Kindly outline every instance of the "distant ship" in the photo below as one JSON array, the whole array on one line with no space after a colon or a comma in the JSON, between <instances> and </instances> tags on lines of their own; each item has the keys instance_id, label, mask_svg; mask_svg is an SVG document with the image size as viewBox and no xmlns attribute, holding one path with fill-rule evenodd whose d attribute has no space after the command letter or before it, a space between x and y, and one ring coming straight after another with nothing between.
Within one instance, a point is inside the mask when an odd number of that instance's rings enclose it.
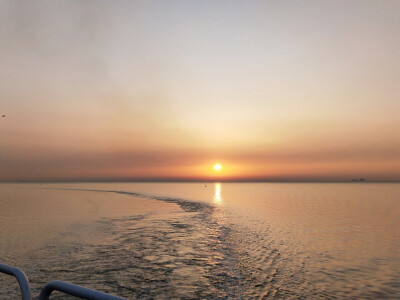
<instances>
[{"instance_id":1,"label":"distant ship","mask_svg":"<svg viewBox=\"0 0 400 300\"><path fill-rule=\"evenodd\" d=\"M353 179L350 181L355 182L365 182L366 181L365 178L355 178L357 179Z\"/></svg>"}]
</instances>

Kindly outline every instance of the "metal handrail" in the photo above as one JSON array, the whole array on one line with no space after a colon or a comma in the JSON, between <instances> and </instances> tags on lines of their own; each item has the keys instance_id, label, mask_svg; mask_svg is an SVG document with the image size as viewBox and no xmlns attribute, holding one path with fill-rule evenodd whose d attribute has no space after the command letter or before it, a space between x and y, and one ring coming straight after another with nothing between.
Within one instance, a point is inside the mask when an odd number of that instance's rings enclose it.
<instances>
[{"instance_id":1,"label":"metal handrail","mask_svg":"<svg viewBox=\"0 0 400 300\"><path fill-rule=\"evenodd\" d=\"M14 276L17 280L19 284L21 292L22 300L30 300L32 299L31 295L31 291L28 279L24 272L21 270L15 267L0 263L0 272L9 275Z\"/></svg>"},{"instance_id":2,"label":"metal handrail","mask_svg":"<svg viewBox=\"0 0 400 300\"><path fill-rule=\"evenodd\" d=\"M83 287L70 283L62 281L53 281L46 284L42 290L39 296L39 300L48 300L52 292L56 290L82 299L93 300L124 300L124 298L117 297L109 294L104 293L94 290Z\"/></svg>"}]
</instances>

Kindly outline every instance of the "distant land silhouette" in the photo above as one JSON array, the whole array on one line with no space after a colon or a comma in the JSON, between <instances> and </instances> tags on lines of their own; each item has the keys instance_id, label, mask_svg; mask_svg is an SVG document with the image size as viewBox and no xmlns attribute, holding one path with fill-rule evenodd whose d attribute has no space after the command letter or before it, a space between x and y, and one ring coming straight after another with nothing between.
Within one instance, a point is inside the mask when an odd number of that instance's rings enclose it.
<instances>
[{"instance_id":1,"label":"distant land silhouette","mask_svg":"<svg viewBox=\"0 0 400 300\"><path fill-rule=\"evenodd\" d=\"M350 180L353 182L365 182L366 181L365 178L361 178L357 179L358 178Z\"/></svg>"}]
</instances>

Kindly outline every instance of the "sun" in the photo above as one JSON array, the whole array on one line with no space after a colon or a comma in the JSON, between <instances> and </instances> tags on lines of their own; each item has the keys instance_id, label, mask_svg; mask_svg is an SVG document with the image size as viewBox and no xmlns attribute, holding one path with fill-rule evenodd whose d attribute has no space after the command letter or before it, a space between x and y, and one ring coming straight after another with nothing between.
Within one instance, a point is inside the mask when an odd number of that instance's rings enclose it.
<instances>
[{"instance_id":1,"label":"sun","mask_svg":"<svg viewBox=\"0 0 400 300\"><path fill-rule=\"evenodd\" d=\"M215 164L214 167L215 171L217 171L221 170L221 164Z\"/></svg>"}]
</instances>

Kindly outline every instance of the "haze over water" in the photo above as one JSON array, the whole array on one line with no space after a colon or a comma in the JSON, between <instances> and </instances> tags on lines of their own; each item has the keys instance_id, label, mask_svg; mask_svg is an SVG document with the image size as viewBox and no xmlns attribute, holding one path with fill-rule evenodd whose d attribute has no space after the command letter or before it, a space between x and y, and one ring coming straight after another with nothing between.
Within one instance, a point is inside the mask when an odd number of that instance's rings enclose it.
<instances>
[{"instance_id":1,"label":"haze over water","mask_svg":"<svg viewBox=\"0 0 400 300\"><path fill-rule=\"evenodd\" d=\"M56 279L68 281L129 298L158 299L172 298L291 299L307 298L318 299L374 299L378 298L395 299L400 295L400 236L400 184L345 184L201 183L79 183L73 184L0 184L0 256L3 262L19 266L25 270L31 281L35 294L45 282ZM1 275L0 293L14 299L17 287L14 281Z\"/></svg>"},{"instance_id":2,"label":"haze over water","mask_svg":"<svg viewBox=\"0 0 400 300\"><path fill-rule=\"evenodd\" d=\"M2 0L0 6L0 115L5 115L0 121L0 181L107 180L237 180L346 181L362 177L372 181L400 181L400 127L398 113L400 109L400 2L396 0L357 0L335 1L324 0L284 1L280 0L212 1L157 0L153 1L14 1ZM221 172L215 173L211 166L217 163L222 165Z\"/></svg>"},{"instance_id":3,"label":"haze over water","mask_svg":"<svg viewBox=\"0 0 400 300\"><path fill-rule=\"evenodd\" d=\"M22 268L29 275L35 296L47 281L61 279L128 298L151 299L333 299L400 299L399 251L400 147L400 0L250 0L244 1L222 0L142 0L86 1L0 0L0 261ZM18 299L15 281L0 274L0 298ZM282 182L278 183L241 183L237 182Z\"/></svg>"}]
</instances>

